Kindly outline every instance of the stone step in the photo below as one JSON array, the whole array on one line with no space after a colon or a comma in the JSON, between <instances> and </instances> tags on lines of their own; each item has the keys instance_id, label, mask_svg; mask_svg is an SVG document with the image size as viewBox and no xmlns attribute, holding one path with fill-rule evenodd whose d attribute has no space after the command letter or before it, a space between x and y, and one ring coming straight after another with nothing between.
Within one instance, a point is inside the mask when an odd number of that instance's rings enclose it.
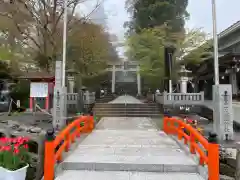
<instances>
[{"instance_id":1,"label":"stone step","mask_svg":"<svg viewBox=\"0 0 240 180\"><path fill-rule=\"evenodd\" d=\"M147 117L156 118L161 117L157 114L143 114L139 115L137 114L138 115L133 115L119 114L115 115L111 114L96 114L96 116L105 117Z\"/></svg>"},{"instance_id":2,"label":"stone step","mask_svg":"<svg viewBox=\"0 0 240 180\"><path fill-rule=\"evenodd\" d=\"M154 113L159 114L160 112L156 110L133 110L135 111L127 110L110 110L104 109L106 110L94 110L94 113L108 113L117 114L121 113L132 114L143 114Z\"/></svg>"},{"instance_id":3,"label":"stone step","mask_svg":"<svg viewBox=\"0 0 240 180\"><path fill-rule=\"evenodd\" d=\"M132 108L140 107L138 108L145 107L158 107L158 105L154 103L148 104L124 104L122 103L118 104L102 103L97 103L96 102L95 107L100 107L104 108L111 107L123 107L121 108L129 107L127 108L134 107Z\"/></svg>"},{"instance_id":4,"label":"stone step","mask_svg":"<svg viewBox=\"0 0 240 180\"><path fill-rule=\"evenodd\" d=\"M199 174L195 173L164 173L144 172L133 172L113 171L81 171L67 170L69 171L64 171L55 179L58 180L64 180L68 179L75 180L204 180Z\"/></svg>"},{"instance_id":5,"label":"stone step","mask_svg":"<svg viewBox=\"0 0 240 180\"><path fill-rule=\"evenodd\" d=\"M108 113L110 114L95 114L95 116L106 117L161 117L161 115L159 114L151 114L153 113L145 114L119 114L121 113L117 114L112 114Z\"/></svg>"},{"instance_id":6,"label":"stone step","mask_svg":"<svg viewBox=\"0 0 240 180\"><path fill-rule=\"evenodd\" d=\"M94 108L97 109L134 109L132 110L139 109L159 109L159 107L157 106L142 106L140 107L136 106L132 107L124 106L120 107L112 106L105 106L107 107L97 106L95 104Z\"/></svg>"},{"instance_id":7,"label":"stone step","mask_svg":"<svg viewBox=\"0 0 240 180\"><path fill-rule=\"evenodd\" d=\"M186 159L181 159L181 162L179 162L179 159L174 156L164 157L166 156L156 156L144 158L140 156L115 156L111 155L103 156L91 156L85 155L87 156L80 156L73 159L64 161L62 165L63 170L75 170L108 171L128 171L151 172L177 172L194 173L198 173L198 166L193 164L185 163ZM163 161L160 159L166 159ZM168 163L165 162L168 161Z\"/></svg>"}]
</instances>

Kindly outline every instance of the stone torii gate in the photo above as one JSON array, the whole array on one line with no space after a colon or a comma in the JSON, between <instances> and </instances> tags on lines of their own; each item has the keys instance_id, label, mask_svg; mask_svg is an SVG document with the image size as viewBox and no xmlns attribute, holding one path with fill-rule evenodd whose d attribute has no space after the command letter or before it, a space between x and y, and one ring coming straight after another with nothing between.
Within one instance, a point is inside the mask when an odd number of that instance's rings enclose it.
<instances>
[{"instance_id":1,"label":"stone torii gate","mask_svg":"<svg viewBox=\"0 0 240 180\"><path fill-rule=\"evenodd\" d=\"M116 72L120 71L121 72L135 72L137 75L137 89L138 95L141 95L141 77L139 72L140 70L138 63L134 61L119 61L121 62L117 62L109 63L109 68L107 68L107 71L111 72L112 76L112 84L111 89L112 93L115 93L116 81Z\"/></svg>"}]
</instances>

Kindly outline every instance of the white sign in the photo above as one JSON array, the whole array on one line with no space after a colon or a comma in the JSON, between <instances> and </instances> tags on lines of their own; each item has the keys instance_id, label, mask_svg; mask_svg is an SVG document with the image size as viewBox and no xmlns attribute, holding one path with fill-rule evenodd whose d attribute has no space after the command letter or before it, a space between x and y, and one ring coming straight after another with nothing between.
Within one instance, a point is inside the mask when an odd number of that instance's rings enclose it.
<instances>
[{"instance_id":1,"label":"white sign","mask_svg":"<svg viewBox=\"0 0 240 180\"><path fill-rule=\"evenodd\" d=\"M35 83L32 82L30 86L30 97L47 97L48 95L48 83L42 83L38 82L38 83L33 82Z\"/></svg>"}]
</instances>

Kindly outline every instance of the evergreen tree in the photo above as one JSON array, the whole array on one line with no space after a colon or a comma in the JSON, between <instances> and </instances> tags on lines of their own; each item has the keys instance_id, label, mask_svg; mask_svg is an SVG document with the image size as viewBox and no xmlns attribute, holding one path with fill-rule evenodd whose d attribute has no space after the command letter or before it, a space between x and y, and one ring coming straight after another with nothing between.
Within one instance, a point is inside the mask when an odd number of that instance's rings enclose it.
<instances>
[{"instance_id":1,"label":"evergreen tree","mask_svg":"<svg viewBox=\"0 0 240 180\"><path fill-rule=\"evenodd\" d=\"M184 31L185 20L189 15L187 11L186 10L188 4L188 0L130 0L132 1L128 1L126 5L129 13L130 12L132 16L132 17L131 21L125 24L129 27L129 32L140 32L142 28L143 29L146 28L150 28L163 25L165 24L166 25L170 28L172 32L180 32Z\"/></svg>"}]
</instances>

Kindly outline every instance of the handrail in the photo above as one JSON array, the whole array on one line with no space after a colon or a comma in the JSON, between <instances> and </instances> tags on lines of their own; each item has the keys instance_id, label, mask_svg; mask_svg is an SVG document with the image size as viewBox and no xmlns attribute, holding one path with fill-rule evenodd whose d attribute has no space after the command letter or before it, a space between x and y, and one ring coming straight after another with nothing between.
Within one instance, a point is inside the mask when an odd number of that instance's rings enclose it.
<instances>
[{"instance_id":1,"label":"handrail","mask_svg":"<svg viewBox=\"0 0 240 180\"><path fill-rule=\"evenodd\" d=\"M170 117L164 117L163 125L163 129L166 134L178 135L178 140L180 140L184 139L184 144L189 144L189 146L191 154L196 154L196 151L199 155L199 164L201 165L205 165L205 163L208 167L208 172L209 180L219 180L219 145L215 143L211 143L206 140L204 136L203 136L194 128L192 126L185 123L182 120Z\"/></svg>"},{"instance_id":2,"label":"handrail","mask_svg":"<svg viewBox=\"0 0 240 180\"><path fill-rule=\"evenodd\" d=\"M94 120L93 116L81 116L72 122L54 138L54 132L48 132L47 136L47 140L45 143L45 147L44 168L44 180L54 180L54 178L55 164L61 162L62 160L62 155L64 151L68 153L71 143L75 142L76 137L80 137L81 132L82 133L89 133L93 130L94 126Z\"/></svg>"}]
</instances>

